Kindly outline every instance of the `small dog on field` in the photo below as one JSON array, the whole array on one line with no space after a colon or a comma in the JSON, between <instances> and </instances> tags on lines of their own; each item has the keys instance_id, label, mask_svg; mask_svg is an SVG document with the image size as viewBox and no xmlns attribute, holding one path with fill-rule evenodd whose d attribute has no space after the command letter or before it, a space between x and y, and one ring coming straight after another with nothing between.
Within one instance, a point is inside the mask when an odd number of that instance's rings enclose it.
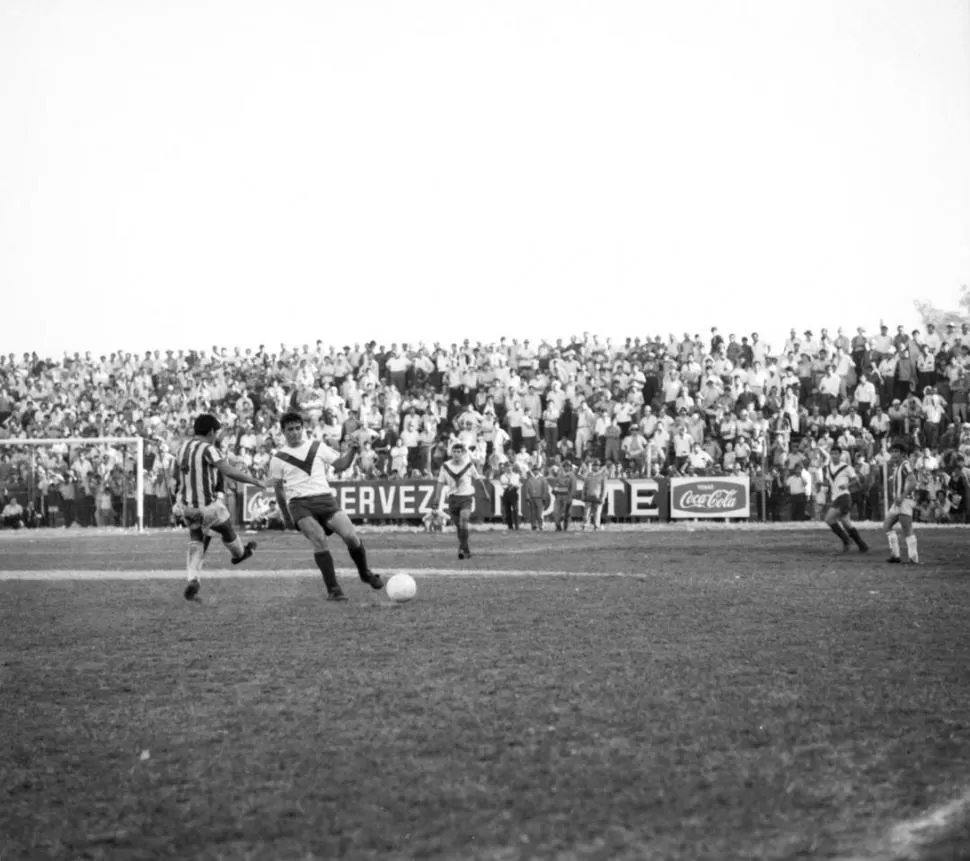
<instances>
[{"instance_id":1,"label":"small dog on field","mask_svg":"<svg viewBox=\"0 0 970 861\"><path fill-rule=\"evenodd\" d=\"M445 515L441 512L437 510L428 510L422 519L425 532L442 532L445 524Z\"/></svg>"}]
</instances>

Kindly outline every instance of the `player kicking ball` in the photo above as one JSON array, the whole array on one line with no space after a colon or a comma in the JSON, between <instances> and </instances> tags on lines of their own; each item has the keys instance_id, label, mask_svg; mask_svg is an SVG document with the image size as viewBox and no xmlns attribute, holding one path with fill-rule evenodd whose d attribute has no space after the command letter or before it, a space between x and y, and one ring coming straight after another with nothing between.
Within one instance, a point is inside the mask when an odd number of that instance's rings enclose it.
<instances>
[{"instance_id":1,"label":"player kicking ball","mask_svg":"<svg viewBox=\"0 0 970 861\"><path fill-rule=\"evenodd\" d=\"M829 501L824 521L843 543L843 552L848 552L851 546L850 539L856 544L861 553L868 552L869 548L851 521L851 494L859 482L857 474L848 461L849 457L848 453L839 454L833 449L833 454L837 459L829 462L825 469L824 478L828 491Z\"/></svg>"},{"instance_id":2,"label":"player kicking ball","mask_svg":"<svg viewBox=\"0 0 970 861\"><path fill-rule=\"evenodd\" d=\"M294 524L313 546L315 561L322 575L327 591L327 601L347 601L338 582L333 558L328 546L327 536L335 533L343 540L356 567L361 581L378 590L384 586L382 577L369 569L364 545L348 515L338 507L335 493L328 480L328 466L341 473L352 465L357 453L354 445L343 455L320 441L306 439L303 419L298 413L287 412L280 421L286 444L273 454L269 466L268 483L273 486L287 525Z\"/></svg>"},{"instance_id":3,"label":"player kicking ball","mask_svg":"<svg viewBox=\"0 0 970 861\"><path fill-rule=\"evenodd\" d=\"M200 577L204 561L213 533L219 534L230 553L232 564L239 564L252 556L257 544L251 541L244 546L236 534L221 491L224 479L265 487L264 483L245 472L230 465L216 446L218 432L222 425L212 414L201 414L195 418L193 428L194 436L180 447L172 465L175 493L174 507L184 520L189 530L189 544L187 556L188 581L184 593L186 600L196 600L200 590Z\"/></svg>"},{"instance_id":4,"label":"player kicking ball","mask_svg":"<svg viewBox=\"0 0 970 861\"><path fill-rule=\"evenodd\" d=\"M901 560L899 539L894 527L898 524L903 534L906 544L909 564L919 565L917 539L913 531L914 496L918 483L913 465L904 457L909 447L901 440L895 440L890 448L890 490L892 501L883 528L886 533L890 551L889 563L900 564Z\"/></svg>"},{"instance_id":5,"label":"player kicking ball","mask_svg":"<svg viewBox=\"0 0 970 861\"><path fill-rule=\"evenodd\" d=\"M469 542L469 523L474 504L475 491L474 481L479 481L484 486L484 481L467 453L463 443L456 441L450 446L450 457L441 467L430 507L436 509L445 488L449 491L448 500L450 516L456 527L459 546L458 559L463 560L472 557Z\"/></svg>"}]
</instances>

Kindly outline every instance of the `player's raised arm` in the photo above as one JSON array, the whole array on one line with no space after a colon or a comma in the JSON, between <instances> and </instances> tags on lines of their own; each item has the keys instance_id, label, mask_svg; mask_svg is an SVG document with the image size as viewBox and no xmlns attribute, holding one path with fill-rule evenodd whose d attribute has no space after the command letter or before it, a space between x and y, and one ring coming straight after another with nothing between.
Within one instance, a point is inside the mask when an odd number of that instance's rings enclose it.
<instances>
[{"instance_id":1,"label":"player's raised arm","mask_svg":"<svg viewBox=\"0 0 970 861\"><path fill-rule=\"evenodd\" d=\"M265 482L256 478L247 472L231 465L226 457L224 457L214 464L216 468L222 476L231 480L263 488L267 486Z\"/></svg>"},{"instance_id":2,"label":"player's raised arm","mask_svg":"<svg viewBox=\"0 0 970 861\"><path fill-rule=\"evenodd\" d=\"M350 468L353 464L358 452L359 444L355 438L351 437L348 440L348 448L341 456L332 461L330 465L335 473L341 473Z\"/></svg>"}]
</instances>

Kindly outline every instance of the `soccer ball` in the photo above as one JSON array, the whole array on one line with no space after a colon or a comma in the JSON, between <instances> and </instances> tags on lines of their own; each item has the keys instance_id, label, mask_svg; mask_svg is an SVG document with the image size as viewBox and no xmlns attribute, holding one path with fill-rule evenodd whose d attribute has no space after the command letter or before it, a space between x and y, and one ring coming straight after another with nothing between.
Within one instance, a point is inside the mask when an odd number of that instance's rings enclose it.
<instances>
[{"instance_id":1,"label":"soccer ball","mask_svg":"<svg viewBox=\"0 0 970 861\"><path fill-rule=\"evenodd\" d=\"M391 600L397 603L405 603L413 599L416 594L416 584L414 578L407 574L403 573L399 573L392 576L388 581L386 585L386 593Z\"/></svg>"}]
</instances>

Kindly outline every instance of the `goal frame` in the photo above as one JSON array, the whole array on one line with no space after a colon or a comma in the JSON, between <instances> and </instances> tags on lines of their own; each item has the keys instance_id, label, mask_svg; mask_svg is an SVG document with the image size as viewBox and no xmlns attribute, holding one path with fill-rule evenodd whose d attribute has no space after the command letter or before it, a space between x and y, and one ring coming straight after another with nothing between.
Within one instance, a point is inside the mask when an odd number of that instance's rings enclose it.
<instances>
[{"instance_id":1,"label":"goal frame","mask_svg":"<svg viewBox=\"0 0 970 861\"><path fill-rule=\"evenodd\" d=\"M137 530L140 534L144 529L144 439L138 435L134 437L63 437L19 439L15 438L5 439L0 439L0 448L39 447L57 444L70 446L115 445L136 445L136 508Z\"/></svg>"}]
</instances>

